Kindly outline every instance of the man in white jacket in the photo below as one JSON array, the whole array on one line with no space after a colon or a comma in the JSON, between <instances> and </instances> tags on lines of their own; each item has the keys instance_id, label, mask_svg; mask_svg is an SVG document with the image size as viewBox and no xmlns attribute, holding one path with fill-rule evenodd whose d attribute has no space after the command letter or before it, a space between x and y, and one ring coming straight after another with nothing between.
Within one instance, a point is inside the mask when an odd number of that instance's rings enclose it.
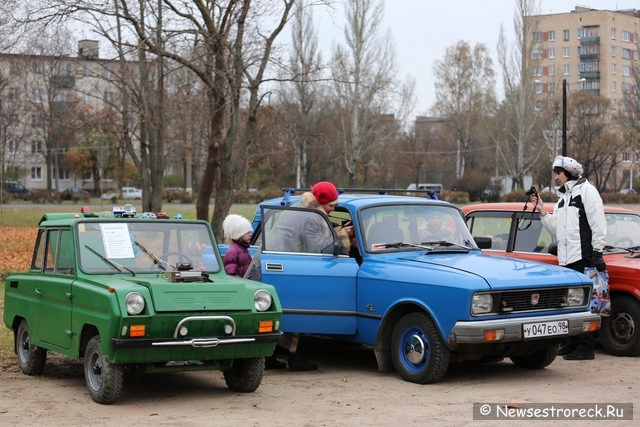
<instances>
[{"instance_id":1,"label":"man in white jacket","mask_svg":"<svg viewBox=\"0 0 640 427\"><path fill-rule=\"evenodd\" d=\"M545 210L542 199L536 194L532 195L531 200L540 213L542 224L552 235L556 236L558 247L558 261L559 265L581 272L587 267L595 267L600 271L606 270L606 265L603 259L602 252L606 243L606 233L607 227L602 200L597 189L582 176L583 168L577 161L569 157L558 156L553 163L556 182L560 187L558 191L559 199L555 206L554 213L549 213ZM568 342L560 348L559 355L563 355L565 360L587 360L594 359L593 332L586 332L570 338Z\"/></svg>"}]
</instances>

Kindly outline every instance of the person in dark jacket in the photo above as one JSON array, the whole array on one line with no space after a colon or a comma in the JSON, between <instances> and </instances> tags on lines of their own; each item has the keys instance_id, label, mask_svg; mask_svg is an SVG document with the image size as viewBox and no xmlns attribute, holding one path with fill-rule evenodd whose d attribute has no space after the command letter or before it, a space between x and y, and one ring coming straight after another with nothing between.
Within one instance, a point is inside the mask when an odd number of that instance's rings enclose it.
<instances>
[{"instance_id":1,"label":"person in dark jacket","mask_svg":"<svg viewBox=\"0 0 640 427\"><path fill-rule=\"evenodd\" d=\"M244 277L245 274L251 262L252 258L248 250L252 233L251 223L245 218L239 215L233 214L229 214L223 222L223 229L226 240L231 240L231 244L226 252L223 260L227 274L235 276Z\"/></svg>"},{"instance_id":2,"label":"person in dark jacket","mask_svg":"<svg viewBox=\"0 0 640 427\"><path fill-rule=\"evenodd\" d=\"M559 189L558 193L559 199L554 208L554 213L547 213L542 200L537 194L532 194L531 201L539 211L542 224L547 231L556 237L558 248L558 264L583 273L586 267L594 267L599 271L606 271L606 264L603 259L603 250L606 243L606 235L607 225L602 200L597 189L583 177L583 167L575 160L569 157L558 156L553 163L553 169ZM584 332L570 337L557 353L567 360L594 360L594 332Z\"/></svg>"}]
</instances>

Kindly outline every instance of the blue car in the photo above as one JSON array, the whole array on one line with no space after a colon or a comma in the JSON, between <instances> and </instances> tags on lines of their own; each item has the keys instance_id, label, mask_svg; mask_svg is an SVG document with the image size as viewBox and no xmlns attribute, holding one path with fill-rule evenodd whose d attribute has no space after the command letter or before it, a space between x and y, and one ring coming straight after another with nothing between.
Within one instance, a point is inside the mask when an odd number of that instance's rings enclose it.
<instances>
[{"instance_id":1,"label":"blue car","mask_svg":"<svg viewBox=\"0 0 640 427\"><path fill-rule=\"evenodd\" d=\"M480 248L490 245L489 238L472 237L459 208L447 202L416 197L381 194L341 194L335 209L329 216L319 210L302 208L292 189L284 197L265 201L260 204L254 220L253 244L258 248L260 280L275 286L283 307L281 331L321 335L373 346L380 372L395 370L406 381L423 384L439 381L453 361L509 359L518 366L539 370L549 365L556 357L560 342L568 336L599 329L601 319L588 311L592 282L584 275L572 270L535 262L483 255ZM324 221L329 244L317 252L285 251L274 242L282 241L278 225L287 220L290 210L306 215L308 221ZM353 223L358 245L347 253L335 231L349 221ZM437 214L446 229L447 240L429 238L428 218Z\"/></svg>"}]
</instances>

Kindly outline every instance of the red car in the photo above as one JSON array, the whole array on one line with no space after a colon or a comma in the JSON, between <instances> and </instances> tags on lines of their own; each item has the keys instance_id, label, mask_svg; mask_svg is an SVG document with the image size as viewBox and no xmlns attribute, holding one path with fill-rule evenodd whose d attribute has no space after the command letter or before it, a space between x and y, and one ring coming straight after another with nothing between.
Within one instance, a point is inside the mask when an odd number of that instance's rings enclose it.
<instances>
[{"instance_id":1,"label":"red car","mask_svg":"<svg viewBox=\"0 0 640 427\"><path fill-rule=\"evenodd\" d=\"M602 317L602 324L599 334L600 340L607 353L619 356L640 356L640 332L635 328L640 326L640 215L628 209L609 206L604 206L608 226L607 233L607 245L604 251L604 258L610 278L612 312L610 317ZM557 265L557 256L549 253L549 247L555 244L555 238L543 228L537 211L532 212L533 207L530 202L524 209L524 203L484 203L462 207L467 225L474 237L491 237L491 248L482 251L491 255L519 258ZM544 204L547 211L553 212L554 204Z\"/></svg>"}]
</instances>

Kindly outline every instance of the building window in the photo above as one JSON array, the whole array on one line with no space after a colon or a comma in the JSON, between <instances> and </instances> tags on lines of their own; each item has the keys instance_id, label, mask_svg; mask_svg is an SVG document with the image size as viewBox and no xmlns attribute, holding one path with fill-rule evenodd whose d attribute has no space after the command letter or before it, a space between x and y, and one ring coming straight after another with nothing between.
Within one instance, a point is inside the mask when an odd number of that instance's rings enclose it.
<instances>
[{"instance_id":1,"label":"building window","mask_svg":"<svg viewBox=\"0 0 640 427\"><path fill-rule=\"evenodd\" d=\"M555 41L555 31L549 31L548 35L549 41Z\"/></svg>"},{"instance_id":2,"label":"building window","mask_svg":"<svg viewBox=\"0 0 640 427\"><path fill-rule=\"evenodd\" d=\"M612 64L612 74L614 74L615 75L617 70L617 66L616 64Z\"/></svg>"},{"instance_id":3,"label":"building window","mask_svg":"<svg viewBox=\"0 0 640 427\"><path fill-rule=\"evenodd\" d=\"M584 72L598 72L599 70L599 62L595 61L584 61L586 62L581 62L579 66L579 70L581 73Z\"/></svg>"},{"instance_id":4,"label":"building window","mask_svg":"<svg viewBox=\"0 0 640 427\"><path fill-rule=\"evenodd\" d=\"M31 180L36 180L41 181L42 179L42 171L41 167L32 167L31 170Z\"/></svg>"},{"instance_id":5,"label":"building window","mask_svg":"<svg viewBox=\"0 0 640 427\"><path fill-rule=\"evenodd\" d=\"M563 30L563 39L564 41L568 41L570 38L570 30Z\"/></svg>"},{"instance_id":6,"label":"building window","mask_svg":"<svg viewBox=\"0 0 640 427\"><path fill-rule=\"evenodd\" d=\"M623 48L622 51L622 58L625 59L631 59L631 53L630 49Z\"/></svg>"},{"instance_id":7,"label":"building window","mask_svg":"<svg viewBox=\"0 0 640 427\"><path fill-rule=\"evenodd\" d=\"M10 101L18 101L19 99L20 93L18 88L9 88L8 91L7 99Z\"/></svg>"},{"instance_id":8,"label":"building window","mask_svg":"<svg viewBox=\"0 0 640 427\"><path fill-rule=\"evenodd\" d=\"M563 75L569 75L570 73L570 66L569 64L565 64L564 66L563 64Z\"/></svg>"},{"instance_id":9,"label":"building window","mask_svg":"<svg viewBox=\"0 0 640 427\"><path fill-rule=\"evenodd\" d=\"M543 33L541 32L533 32L533 42L542 42L543 40Z\"/></svg>"},{"instance_id":10,"label":"building window","mask_svg":"<svg viewBox=\"0 0 640 427\"><path fill-rule=\"evenodd\" d=\"M54 75L67 76L71 76L72 74L71 64L65 63L61 63L63 64L56 64L53 71Z\"/></svg>"},{"instance_id":11,"label":"building window","mask_svg":"<svg viewBox=\"0 0 640 427\"><path fill-rule=\"evenodd\" d=\"M616 110L617 108L617 99L612 99L611 102L611 106L613 110Z\"/></svg>"},{"instance_id":12,"label":"building window","mask_svg":"<svg viewBox=\"0 0 640 427\"><path fill-rule=\"evenodd\" d=\"M113 103L114 99L114 93L111 91L105 91L104 94L104 98L105 102L109 103Z\"/></svg>"},{"instance_id":13,"label":"building window","mask_svg":"<svg viewBox=\"0 0 640 427\"><path fill-rule=\"evenodd\" d=\"M626 94L632 93L631 92L631 84L627 83L623 83L622 86L622 92Z\"/></svg>"},{"instance_id":14,"label":"building window","mask_svg":"<svg viewBox=\"0 0 640 427\"><path fill-rule=\"evenodd\" d=\"M18 141L17 141L12 140L8 141L8 153L16 153L18 152L18 148L19 146Z\"/></svg>"},{"instance_id":15,"label":"building window","mask_svg":"<svg viewBox=\"0 0 640 427\"><path fill-rule=\"evenodd\" d=\"M631 74L631 67L626 65L623 65L623 76L630 76Z\"/></svg>"},{"instance_id":16,"label":"building window","mask_svg":"<svg viewBox=\"0 0 640 427\"><path fill-rule=\"evenodd\" d=\"M18 75L20 72L18 64L14 62L11 62L9 68L9 74L12 75Z\"/></svg>"},{"instance_id":17,"label":"building window","mask_svg":"<svg viewBox=\"0 0 640 427\"><path fill-rule=\"evenodd\" d=\"M548 72L549 76L555 76L555 65L550 65L548 68Z\"/></svg>"},{"instance_id":18,"label":"building window","mask_svg":"<svg viewBox=\"0 0 640 427\"><path fill-rule=\"evenodd\" d=\"M556 83L555 82L552 82L548 83L548 91L551 93L555 93L556 88L555 90Z\"/></svg>"},{"instance_id":19,"label":"building window","mask_svg":"<svg viewBox=\"0 0 640 427\"><path fill-rule=\"evenodd\" d=\"M543 75L542 71L542 67L541 66L537 66L533 68L533 75L536 76L541 76Z\"/></svg>"},{"instance_id":20,"label":"building window","mask_svg":"<svg viewBox=\"0 0 640 427\"><path fill-rule=\"evenodd\" d=\"M39 89L33 89L32 92L32 101L37 103L41 103L42 101L42 91Z\"/></svg>"},{"instance_id":21,"label":"building window","mask_svg":"<svg viewBox=\"0 0 640 427\"><path fill-rule=\"evenodd\" d=\"M86 77L91 77L93 74L91 65L88 65L83 68L83 76Z\"/></svg>"},{"instance_id":22,"label":"building window","mask_svg":"<svg viewBox=\"0 0 640 427\"><path fill-rule=\"evenodd\" d=\"M636 50L634 50L633 53L634 58L633 58L636 62L638 59L638 51Z\"/></svg>"},{"instance_id":23,"label":"building window","mask_svg":"<svg viewBox=\"0 0 640 427\"><path fill-rule=\"evenodd\" d=\"M112 80L113 78L113 74L111 70L105 69L104 68L102 75L104 79L108 80Z\"/></svg>"},{"instance_id":24,"label":"building window","mask_svg":"<svg viewBox=\"0 0 640 427\"><path fill-rule=\"evenodd\" d=\"M532 49L532 59L542 59L543 57L543 50L541 49Z\"/></svg>"},{"instance_id":25,"label":"building window","mask_svg":"<svg viewBox=\"0 0 640 427\"><path fill-rule=\"evenodd\" d=\"M543 85L541 82L538 82L534 83L534 92L537 94L539 94L543 93L542 88L543 90Z\"/></svg>"},{"instance_id":26,"label":"building window","mask_svg":"<svg viewBox=\"0 0 640 427\"><path fill-rule=\"evenodd\" d=\"M41 153L42 151L42 141L37 140L33 140L32 142L31 140L31 153L36 154Z\"/></svg>"},{"instance_id":27,"label":"building window","mask_svg":"<svg viewBox=\"0 0 640 427\"><path fill-rule=\"evenodd\" d=\"M53 99L54 102L71 102L71 92L70 90L66 88L62 88L55 92Z\"/></svg>"},{"instance_id":28,"label":"building window","mask_svg":"<svg viewBox=\"0 0 640 427\"><path fill-rule=\"evenodd\" d=\"M617 82L613 81L612 84L612 92L616 92L617 88Z\"/></svg>"},{"instance_id":29,"label":"building window","mask_svg":"<svg viewBox=\"0 0 640 427\"><path fill-rule=\"evenodd\" d=\"M628 31L623 30L622 33L622 41L625 42L629 42L630 40L630 32Z\"/></svg>"},{"instance_id":30,"label":"building window","mask_svg":"<svg viewBox=\"0 0 640 427\"><path fill-rule=\"evenodd\" d=\"M42 116L38 114L34 114L31 118L31 126L35 128L41 127L43 123Z\"/></svg>"},{"instance_id":31,"label":"building window","mask_svg":"<svg viewBox=\"0 0 640 427\"><path fill-rule=\"evenodd\" d=\"M91 104L92 102L93 97L90 95L92 94L84 93L82 95L82 102L86 104Z\"/></svg>"},{"instance_id":32,"label":"building window","mask_svg":"<svg viewBox=\"0 0 640 427\"><path fill-rule=\"evenodd\" d=\"M534 101L534 110L537 111L541 111L542 107L542 102L538 100Z\"/></svg>"},{"instance_id":33,"label":"building window","mask_svg":"<svg viewBox=\"0 0 640 427\"><path fill-rule=\"evenodd\" d=\"M12 126L16 126L18 125L20 121L20 117L19 113L14 113L9 116L9 125Z\"/></svg>"},{"instance_id":34,"label":"building window","mask_svg":"<svg viewBox=\"0 0 640 427\"><path fill-rule=\"evenodd\" d=\"M44 73L44 65L41 63L33 63L32 66L32 73L35 74L40 74L40 75Z\"/></svg>"},{"instance_id":35,"label":"building window","mask_svg":"<svg viewBox=\"0 0 640 427\"><path fill-rule=\"evenodd\" d=\"M616 46L613 46L611 47L612 57L616 57Z\"/></svg>"},{"instance_id":36,"label":"building window","mask_svg":"<svg viewBox=\"0 0 640 427\"><path fill-rule=\"evenodd\" d=\"M578 38L578 39L590 37L590 33L588 28L581 28L577 30Z\"/></svg>"},{"instance_id":37,"label":"building window","mask_svg":"<svg viewBox=\"0 0 640 427\"><path fill-rule=\"evenodd\" d=\"M611 37L612 39L616 39L616 30L617 29L613 28L611 30Z\"/></svg>"},{"instance_id":38,"label":"building window","mask_svg":"<svg viewBox=\"0 0 640 427\"><path fill-rule=\"evenodd\" d=\"M548 54L549 58L555 58L555 48L549 48L548 50Z\"/></svg>"},{"instance_id":39,"label":"building window","mask_svg":"<svg viewBox=\"0 0 640 427\"><path fill-rule=\"evenodd\" d=\"M70 178L69 172L66 170L62 168L58 168L58 174L57 179L60 180L69 180ZM52 169L53 173L52 175L52 179L56 180L55 169L56 168Z\"/></svg>"},{"instance_id":40,"label":"building window","mask_svg":"<svg viewBox=\"0 0 640 427\"><path fill-rule=\"evenodd\" d=\"M631 153L623 153L623 162L628 163L630 163L631 162L633 158L633 154Z\"/></svg>"},{"instance_id":41,"label":"building window","mask_svg":"<svg viewBox=\"0 0 640 427\"><path fill-rule=\"evenodd\" d=\"M568 47L563 47L563 56L564 58L568 58L570 55L570 48Z\"/></svg>"}]
</instances>

